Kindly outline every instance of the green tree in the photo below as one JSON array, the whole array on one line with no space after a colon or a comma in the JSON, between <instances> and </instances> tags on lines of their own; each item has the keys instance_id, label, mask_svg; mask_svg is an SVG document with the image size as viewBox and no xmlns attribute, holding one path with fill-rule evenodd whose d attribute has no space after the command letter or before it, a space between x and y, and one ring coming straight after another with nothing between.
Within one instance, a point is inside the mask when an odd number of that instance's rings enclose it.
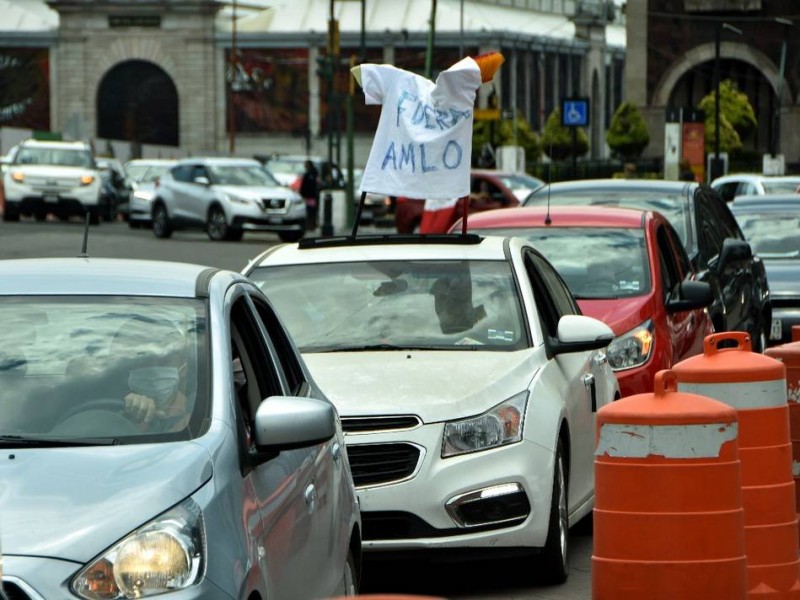
<instances>
[{"instance_id":1,"label":"green tree","mask_svg":"<svg viewBox=\"0 0 800 600\"><path fill-rule=\"evenodd\" d=\"M616 110L612 118L610 127L606 134L606 140L612 152L624 161L634 161L638 159L650 141L650 136L646 124L637 107L629 102L623 102Z\"/></svg>"},{"instance_id":2,"label":"green tree","mask_svg":"<svg viewBox=\"0 0 800 600\"><path fill-rule=\"evenodd\" d=\"M525 149L526 160L537 160L541 154L541 143L538 135L533 131L525 118L518 114L516 120L516 139L514 133L514 121L509 119L491 121L487 120L475 121L473 128L472 149L473 163L477 160L484 145L488 143L495 149L500 146L509 145L518 145Z\"/></svg>"},{"instance_id":3,"label":"green tree","mask_svg":"<svg viewBox=\"0 0 800 600\"><path fill-rule=\"evenodd\" d=\"M552 160L565 160L574 156L579 157L587 154L589 146L588 137L583 128L577 128L575 148L573 150L573 128L563 126L560 108L556 108L547 118L542 138L542 151Z\"/></svg>"},{"instance_id":4,"label":"green tree","mask_svg":"<svg viewBox=\"0 0 800 600\"><path fill-rule=\"evenodd\" d=\"M726 152L734 152L742 148L742 138L754 131L757 126L757 120L752 106L746 94L739 91L735 83L730 80L725 80L720 83L720 150ZM698 106L705 114L705 142L707 151L714 151L714 135L715 91L712 91L701 100Z\"/></svg>"}]
</instances>

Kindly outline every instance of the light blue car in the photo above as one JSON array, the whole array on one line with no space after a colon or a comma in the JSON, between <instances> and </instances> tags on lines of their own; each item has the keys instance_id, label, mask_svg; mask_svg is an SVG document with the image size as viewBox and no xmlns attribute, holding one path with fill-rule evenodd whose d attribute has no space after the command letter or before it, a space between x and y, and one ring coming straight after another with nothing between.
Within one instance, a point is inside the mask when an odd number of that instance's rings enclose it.
<instances>
[{"instance_id":1,"label":"light blue car","mask_svg":"<svg viewBox=\"0 0 800 600\"><path fill-rule=\"evenodd\" d=\"M0 261L0 531L3 555L2 576L4 591L14 600L166 598L173 599L282 599L321 598L357 594L361 560L361 519L338 414L310 377L307 368L264 295L242 275L206 267L166 262L78 258Z\"/></svg>"}]
</instances>

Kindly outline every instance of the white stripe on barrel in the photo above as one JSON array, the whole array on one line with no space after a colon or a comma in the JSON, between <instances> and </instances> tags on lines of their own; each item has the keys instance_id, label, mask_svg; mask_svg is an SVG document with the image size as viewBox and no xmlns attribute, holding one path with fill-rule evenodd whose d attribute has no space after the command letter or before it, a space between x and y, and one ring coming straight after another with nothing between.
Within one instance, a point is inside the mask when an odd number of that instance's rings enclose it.
<instances>
[{"instance_id":1,"label":"white stripe on barrel","mask_svg":"<svg viewBox=\"0 0 800 600\"><path fill-rule=\"evenodd\" d=\"M787 405L786 379L773 379L764 381L748 382L701 383L681 381L678 382L678 391L686 393L698 394L721 401L737 410L746 409L755 409L774 408Z\"/></svg>"},{"instance_id":2,"label":"white stripe on barrel","mask_svg":"<svg viewBox=\"0 0 800 600\"><path fill-rule=\"evenodd\" d=\"M671 459L712 458L719 457L722 445L738 438L738 422L728 423L695 424L689 425L644 425L605 423L601 425L598 446L594 455L627 458L645 458L649 456L661 456Z\"/></svg>"}]
</instances>

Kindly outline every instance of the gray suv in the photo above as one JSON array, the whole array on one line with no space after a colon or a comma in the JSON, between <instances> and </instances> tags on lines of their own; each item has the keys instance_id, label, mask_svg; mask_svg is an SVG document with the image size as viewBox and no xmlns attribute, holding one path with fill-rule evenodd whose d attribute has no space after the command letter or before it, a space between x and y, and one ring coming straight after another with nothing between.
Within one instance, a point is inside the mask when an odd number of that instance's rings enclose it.
<instances>
[{"instance_id":1,"label":"gray suv","mask_svg":"<svg viewBox=\"0 0 800 600\"><path fill-rule=\"evenodd\" d=\"M182 160L160 178L155 187L152 203L152 224L154 234L160 238L170 237L174 230L184 228L203 228L212 240L240 240L245 231L276 232L283 242L298 241L305 233L306 210L304 201L297 193L280 185L255 159L217 158L192 158Z\"/></svg>"}]
</instances>

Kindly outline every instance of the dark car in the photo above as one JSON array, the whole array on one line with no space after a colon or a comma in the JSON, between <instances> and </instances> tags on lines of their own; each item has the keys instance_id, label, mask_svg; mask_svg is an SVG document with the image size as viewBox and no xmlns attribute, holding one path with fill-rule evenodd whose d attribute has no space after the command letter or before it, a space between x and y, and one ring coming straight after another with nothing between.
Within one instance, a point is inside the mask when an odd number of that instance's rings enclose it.
<instances>
[{"instance_id":1,"label":"dark car","mask_svg":"<svg viewBox=\"0 0 800 600\"><path fill-rule=\"evenodd\" d=\"M793 325L800 325L800 194L739 196L729 205L733 214L756 254L764 263L769 281L772 310L772 316L768 339L769 346L792 342L791 330Z\"/></svg>"},{"instance_id":2,"label":"dark car","mask_svg":"<svg viewBox=\"0 0 800 600\"><path fill-rule=\"evenodd\" d=\"M492 209L513 207L518 206L531 191L539 188L544 185L543 181L524 173L514 173L482 169L472 169L470 186L471 192L479 192L484 185L491 199L487 202L470 202L470 212L479 212ZM420 225L424 208L425 199L398 198L395 210L395 223L398 233L404 234L413 233ZM460 206L453 214L461 215L463 210Z\"/></svg>"},{"instance_id":3,"label":"dark car","mask_svg":"<svg viewBox=\"0 0 800 600\"><path fill-rule=\"evenodd\" d=\"M524 201L525 206L570 205L599 205L631 207L661 212L672 224L684 245L699 280L709 282L715 297L709 311L716 331L747 331L752 337L754 350L761 352L765 349L771 325L772 310L766 272L762 261L756 256L728 206L714 190L707 185L693 182L654 180L632 180L600 179L553 183L531 193Z\"/></svg>"},{"instance_id":4,"label":"dark car","mask_svg":"<svg viewBox=\"0 0 800 600\"><path fill-rule=\"evenodd\" d=\"M99 169L102 185L100 205L101 217L104 221L114 221L118 215L126 219L128 214L130 197L133 189L133 185L123 166L118 160L104 157L97 157L96 162Z\"/></svg>"}]
</instances>

